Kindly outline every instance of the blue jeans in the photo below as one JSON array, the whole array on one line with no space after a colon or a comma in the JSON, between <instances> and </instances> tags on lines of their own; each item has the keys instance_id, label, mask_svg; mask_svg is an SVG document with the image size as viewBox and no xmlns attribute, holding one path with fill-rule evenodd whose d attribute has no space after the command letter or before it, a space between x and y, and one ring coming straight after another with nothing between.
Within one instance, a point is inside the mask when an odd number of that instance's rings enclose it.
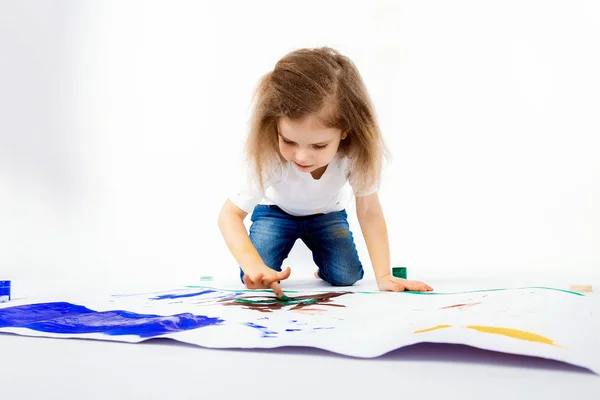
<instances>
[{"instance_id":1,"label":"blue jeans","mask_svg":"<svg viewBox=\"0 0 600 400\"><path fill-rule=\"evenodd\" d=\"M312 252L314 261L318 268L318 274L320 278L334 286L350 286L359 280L363 278L364 273L347 220L347 212L343 211L299 217L288 214L275 205L257 205L254 210L251 217L252 224L250 228L249 235L252 242L265 264L273 270L280 271L283 262L287 257L297 239L301 239ZM243 282L244 272L241 270L240 276Z\"/></svg>"}]
</instances>

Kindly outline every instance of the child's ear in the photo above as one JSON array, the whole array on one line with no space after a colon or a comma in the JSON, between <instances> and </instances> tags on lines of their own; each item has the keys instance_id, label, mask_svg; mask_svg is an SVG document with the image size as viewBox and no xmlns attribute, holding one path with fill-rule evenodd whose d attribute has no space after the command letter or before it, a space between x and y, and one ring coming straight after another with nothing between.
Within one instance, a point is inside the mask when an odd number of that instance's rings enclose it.
<instances>
[{"instance_id":1,"label":"child's ear","mask_svg":"<svg viewBox=\"0 0 600 400\"><path fill-rule=\"evenodd\" d=\"M343 133L342 131L341 140L347 139L346 138L348 135L348 131L344 131Z\"/></svg>"}]
</instances>

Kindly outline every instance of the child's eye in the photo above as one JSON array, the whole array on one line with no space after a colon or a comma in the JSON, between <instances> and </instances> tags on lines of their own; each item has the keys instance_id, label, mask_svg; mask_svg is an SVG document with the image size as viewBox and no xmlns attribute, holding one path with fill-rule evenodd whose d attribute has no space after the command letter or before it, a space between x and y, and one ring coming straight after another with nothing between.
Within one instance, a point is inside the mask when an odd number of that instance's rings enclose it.
<instances>
[{"instance_id":1,"label":"child's eye","mask_svg":"<svg viewBox=\"0 0 600 400\"><path fill-rule=\"evenodd\" d=\"M296 143L283 139L282 137L282 141L287 145L293 145Z\"/></svg>"},{"instance_id":2,"label":"child's eye","mask_svg":"<svg viewBox=\"0 0 600 400\"><path fill-rule=\"evenodd\" d=\"M323 149L327 147L327 144L323 145L314 145L312 146L316 149Z\"/></svg>"}]
</instances>

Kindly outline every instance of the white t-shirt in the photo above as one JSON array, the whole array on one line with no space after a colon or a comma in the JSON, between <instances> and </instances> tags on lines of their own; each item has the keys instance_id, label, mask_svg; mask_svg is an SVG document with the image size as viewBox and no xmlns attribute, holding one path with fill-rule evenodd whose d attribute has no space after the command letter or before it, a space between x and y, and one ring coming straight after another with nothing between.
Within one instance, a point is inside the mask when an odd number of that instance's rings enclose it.
<instances>
[{"instance_id":1,"label":"white t-shirt","mask_svg":"<svg viewBox=\"0 0 600 400\"><path fill-rule=\"evenodd\" d=\"M247 213L251 213L257 204L276 205L289 214L296 216L302 216L340 211L346 208L349 199L353 192L348 180L349 174L349 162L348 158L338 153L327 167L320 179L314 179L310 173L300 171L292 164L288 162L282 164L275 175L264 183L264 193L257 185L251 184L252 180L248 180L248 186L228 199ZM368 193L374 193L375 189Z\"/></svg>"}]
</instances>

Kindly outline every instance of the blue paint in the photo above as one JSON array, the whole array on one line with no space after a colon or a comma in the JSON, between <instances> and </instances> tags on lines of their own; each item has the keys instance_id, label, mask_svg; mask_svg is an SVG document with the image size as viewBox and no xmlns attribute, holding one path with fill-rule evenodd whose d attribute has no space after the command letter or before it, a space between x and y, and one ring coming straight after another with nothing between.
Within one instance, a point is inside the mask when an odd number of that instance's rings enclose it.
<instances>
[{"instance_id":1,"label":"blue paint","mask_svg":"<svg viewBox=\"0 0 600 400\"><path fill-rule=\"evenodd\" d=\"M336 329L333 327L316 327L318 328L313 328L313 330L317 330L330 329Z\"/></svg>"},{"instance_id":2,"label":"blue paint","mask_svg":"<svg viewBox=\"0 0 600 400\"><path fill-rule=\"evenodd\" d=\"M302 330L300 329L286 329L287 332L300 331Z\"/></svg>"},{"instance_id":3,"label":"blue paint","mask_svg":"<svg viewBox=\"0 0 600 400\"><path fill-rule=\"evenodd\" d=\"M278 333L274 331L269 330L267 327L252 323L253 322L248 322L243 324L247 326L258 330L261 331L263 339L264 338L272 338L277 337Z\"/></svg>"},{"instance_id":4,"label":"blue paint","mask_svg":"<svg viewBox=\"0 0 600 400\"><path fill-rule=\"evenodd\" d=\"M244 293L227 293L214 297L217 299L230 298L234 298L246 294Z\"/></svg>"},{"instance_id":5,"label":"blue paint","mask_svg":"<svg viewBox=\"0 0 600 400\"><path fill-rule=\"evenodd\" d=\"M202 295L217 292L214 290L204 290L200 292L181 294L170 294L160 295L150 299L153 300L158 300L171 299L184 298L198 296Z\"/></svg>"},{"instance_id":6,"label":"blue paint","mask_svg":"<svg viewBox=\"0 0 600 400\"><path fill-rule=\"evenodd\" d=\"M11 281L9 280L3 280L5 281L0 281L0 303L2 303L7 302L11 300Z\"/></svg>"},{"instance_id":7,"label":"blue paint","mask_svg":"<svg viewBox=\"0 0 600 400\"><path fill-rule=\"evenodd\" d=\"M75 334L100 333L113 336L128 335L136 335L142 338L148 338L165 334L189 330L222 323L222 319L187 313L168 316L135 313L121 310L101 311L95 311L82 306L64 302L33 304L0 309L0 328L10 327L17 328L25 328L37 331L64 334Z\"/></svg>"}]
</instances>

